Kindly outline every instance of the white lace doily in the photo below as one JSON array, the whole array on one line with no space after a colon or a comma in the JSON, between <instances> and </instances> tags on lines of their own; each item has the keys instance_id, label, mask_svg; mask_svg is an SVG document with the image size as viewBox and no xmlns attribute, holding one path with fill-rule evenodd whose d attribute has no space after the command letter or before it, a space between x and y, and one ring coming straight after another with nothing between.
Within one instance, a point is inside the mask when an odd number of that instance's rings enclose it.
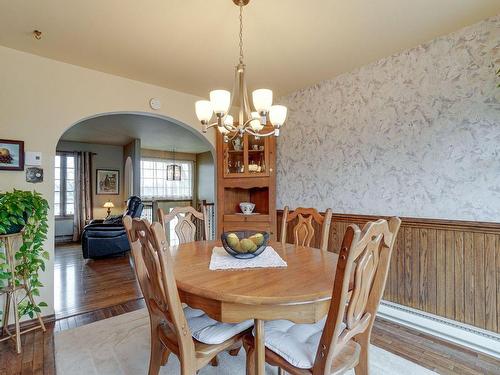
<instances>
[{"instance_id":1,"label":"white lace doily","mask_svg":"<svg viewBox=\"0 0 500 375\"><path fill-rule=\"evenodd\" d=\"M242 269L251 268L274 268L287 267L287 264L271 246L267 246L265 250L255 258L247 259L237 259L226 252L223 247L214 247L212 253L209 269L214 270Z\"/></svg>"}]
</instances>

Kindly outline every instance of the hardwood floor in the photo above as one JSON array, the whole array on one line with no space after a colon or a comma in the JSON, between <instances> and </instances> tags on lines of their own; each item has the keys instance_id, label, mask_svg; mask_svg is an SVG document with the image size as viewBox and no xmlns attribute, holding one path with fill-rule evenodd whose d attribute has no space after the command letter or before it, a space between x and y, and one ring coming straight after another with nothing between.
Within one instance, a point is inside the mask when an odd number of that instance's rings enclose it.
<instances>
[{"instance_id":1,"label":"hardwood floor","mask_svg":"<svg viewBox=\"0 0 500 375\"><path fill-rule=\"evenodd\" d=\"M81 257L81 249L77 246L63 246L56 250L55 267L59 268L55 283L61 286L56 292L56 300L59 308L56 312L57 320L47 325L47 332L36 331L23 335L23 352L20 356L15 353L14 345L10 342L0 343L0 375L35 374L55 374L54 343L54 333L122 314L145 307L131 267L127 257L85 262ZM373 330L372 340L373 344L441 374L476 374L500 375L500 361L460 347L428 335L378 318Z\"/></svg>"},{"instance_id":2,"label":"hardwood floor","mask_svg":"<svg viewBox=\"0 0 500 375\"><path fill-rule=\"evenodd\" d=\"M70 244L57 247L54 269L55 295L55 308L56 318L61 318L96 310L102 308L120 304L126 301L143 298L128 256L124 256L94 260L84 260L82 256L81 245Z\"/></svg>"}]
</instances>

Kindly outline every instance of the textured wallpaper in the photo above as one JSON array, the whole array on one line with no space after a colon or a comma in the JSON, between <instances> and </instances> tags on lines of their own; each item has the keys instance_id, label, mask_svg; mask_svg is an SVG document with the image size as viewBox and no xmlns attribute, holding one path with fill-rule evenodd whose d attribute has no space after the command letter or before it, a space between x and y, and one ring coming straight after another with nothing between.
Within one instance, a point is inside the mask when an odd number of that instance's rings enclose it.
<instances>
[{"instance_id":1,"label":"textured wallpaper","mask_svg":"<svg viewBox=\"0 0 500 375\"><path fill-rule=\"evenodd\" d=\"M289 109L289 117L278 140L277 190L278 196L277 207L313 206L322 210L330 206L337 213L372 214L500 222L500 90L494 70L500 68L500 15L454 33L332 79L293 93L280 99Z\"/></svg>"}]
</instances>

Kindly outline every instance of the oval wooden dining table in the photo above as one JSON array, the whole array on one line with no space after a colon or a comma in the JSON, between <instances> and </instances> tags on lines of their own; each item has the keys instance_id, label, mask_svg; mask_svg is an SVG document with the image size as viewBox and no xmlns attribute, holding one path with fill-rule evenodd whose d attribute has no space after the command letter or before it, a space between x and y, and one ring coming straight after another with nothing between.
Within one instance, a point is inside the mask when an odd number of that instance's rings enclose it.
<instances>
[{"instance_id":1,"label":"oval wooden dining table","mask_svg":"<svg viewBox=\"0 0 500 375\"><path fill-rule=\"evenodd\" d=\"M181 300L193 308L201 309L214 319L222 322L235 323L250 319L254 319L255 331L255 368L258 375L264 374L265 360L264 331L264 320L284 319L299 323L315 323L327 314L330 302L337 260L337 254L322 251L318 249L275 242L269 243L287 264L287 268L256 268L240 270L208 270L214 246L221 246L220 241L198 241L171 247L175 276Z\"/></svg>"}]
</instances>

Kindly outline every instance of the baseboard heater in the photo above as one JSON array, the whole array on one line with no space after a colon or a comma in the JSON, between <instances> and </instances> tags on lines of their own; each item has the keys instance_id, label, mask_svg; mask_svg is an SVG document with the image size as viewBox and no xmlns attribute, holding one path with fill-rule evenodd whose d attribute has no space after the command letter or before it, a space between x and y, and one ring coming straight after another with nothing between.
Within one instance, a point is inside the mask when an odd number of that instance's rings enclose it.
<instances>
[{"instance_id":1,"label":"baseboard heater","mask_svg":"<svg viewBox=\"0 0 500 375\"><path fill-rule=\"evenodd\" d=\"M481 329L476 327L428 313L405 306L386 301L381 301L378 313L380 317L397 323L429 334L471 349L500 359L500 335L494 332Z\"/></svg>"}]
</instances>

